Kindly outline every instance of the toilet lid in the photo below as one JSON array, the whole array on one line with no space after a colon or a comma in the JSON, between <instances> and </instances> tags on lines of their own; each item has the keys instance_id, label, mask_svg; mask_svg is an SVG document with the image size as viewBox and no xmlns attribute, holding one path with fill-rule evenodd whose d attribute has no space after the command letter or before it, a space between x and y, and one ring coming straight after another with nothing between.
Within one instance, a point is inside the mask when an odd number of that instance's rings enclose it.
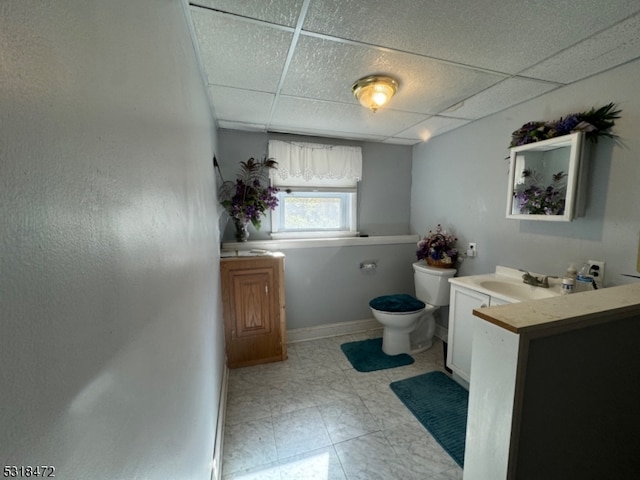
<instances>
[{"instance_id":1,"label":"toilet lid","mask_svg":"<svg viewBox=\"0 0 640 480\"><path fill-rule=\"evenodd\" d=\"M380 296L373 299L369 302L369 306L374 309L385 312L412 312L420 310L426 307L425 303L410 295L406 294L396 294L392 295Z\"/></svg>"}]
</instances>

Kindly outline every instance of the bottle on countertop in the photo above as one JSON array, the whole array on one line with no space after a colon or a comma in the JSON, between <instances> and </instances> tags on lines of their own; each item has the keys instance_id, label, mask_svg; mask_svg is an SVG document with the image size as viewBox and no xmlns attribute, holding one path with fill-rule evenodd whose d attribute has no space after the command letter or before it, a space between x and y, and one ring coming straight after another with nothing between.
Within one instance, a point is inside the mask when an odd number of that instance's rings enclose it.
<instances>
[{"instance_id":1,"label":"bottle on countertop","mask_svg":"<svg viewBox=\"0 0 640 480\"><path fill-rule=\"evenodd\" d=\"M562 281L561 293L564 295L573 293L574 289L574 279L569 277L565 277Z\"/></svg>"},{"instance_id":2,"label":"bottle on countertop","mask_svg":"<svg viewBox=\"0 0 640 480\"><path fill-rule=\"evenodd\" d=\"M561 291L562 295L573 293L575 290L575 284L577 275L577 271L575 266L572 262L568 267L562 280Z\"/></svg>"},{"instance_id":3,"label":"bottle on countertop","mask_svg":"<svg viewBox=\"0 0 640 480\"><path fill-rule=\"evenodd\" d=\"M574 280L574 283L577 276L577 272L578 273L574 264L572 263L571 263L568 268L565 274L565 278L570 278Z\"/></svg>"},{"instance_id":4,"label":"bottle on countertop","mask_svg":"<svg viewBox=\"0 0 640 480\"><path fill-rule=\"evenodd\" d=\"M576 277L575 288L575 292L583 292L590 291L594 289L594 277L590 274L589 269L590 267L588 263L585 263L582 267L578 273Z\"/></svg>"}]
</instances>

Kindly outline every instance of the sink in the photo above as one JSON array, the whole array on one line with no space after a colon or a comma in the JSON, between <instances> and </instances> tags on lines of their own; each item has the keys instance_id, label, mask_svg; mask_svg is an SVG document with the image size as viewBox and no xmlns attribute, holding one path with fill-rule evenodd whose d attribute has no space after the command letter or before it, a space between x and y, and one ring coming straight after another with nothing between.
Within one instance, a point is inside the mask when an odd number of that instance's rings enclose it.
<instances>
[{"instance_id":1,"label":"sink","mask_svg":"<svg viewBox=\"0 0 640 480\"><path fill-rule=\"evenodd\" d=\"M479 282L480 286L488 290L523 301L554 297L558 295L557 293L546 288L530 286L525 284L508 281L492 280L487 280Z\"/></svg>"}]
</instances>

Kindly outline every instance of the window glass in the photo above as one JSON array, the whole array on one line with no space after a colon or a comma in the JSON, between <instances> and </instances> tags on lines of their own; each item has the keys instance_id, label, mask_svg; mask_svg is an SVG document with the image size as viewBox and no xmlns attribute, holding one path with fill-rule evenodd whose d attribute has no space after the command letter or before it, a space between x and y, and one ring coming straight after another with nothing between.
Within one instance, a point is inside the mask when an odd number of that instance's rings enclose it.
<instances>
[{"instance_id":1,"label":"window glass","mask_svg":"<svg viewBox=\"0 0 640 480\"><path fill-rule=\"evenodd\" d=\"M305 236L304 233L326 234L330 236L340 233L350 235L355 235L355 204L356 192L336 192L326 191L320 192L296 191L288 193L282 189L278 194L279 204L272 214L272 233L287 233L291 236Z\"/></svg>"}]
</instances>

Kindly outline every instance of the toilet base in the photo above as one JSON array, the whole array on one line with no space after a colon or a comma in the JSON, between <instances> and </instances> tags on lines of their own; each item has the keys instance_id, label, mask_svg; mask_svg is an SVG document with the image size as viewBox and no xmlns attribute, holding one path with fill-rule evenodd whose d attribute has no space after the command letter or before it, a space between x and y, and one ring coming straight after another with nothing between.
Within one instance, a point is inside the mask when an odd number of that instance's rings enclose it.
<instances>
[{"instance_id":1,"label":"toilet base","mask_svg":"<svg viewBox=\"0 0 640 480\"><path fill-rule=\"evenodd\" d=\"M421 316L416 325L411 325L407 327L403 328L394 327L385 325L383 332L382 350L386 355L411 354L417 354L425 351L432 347L435 328L435 320L430 310L428 313Z\"/></svg>"},{"instance_id":2,"label":"toilet base","mask_svg":"<svg viewBox=\"0 0 640 480\"><path fill-rule=\"evenodd\" d=\"M407 331L396 329L391 329L384 327L383 334L382 351L386 354L392 356L410 352L411 348L409 334Z\"/></svg>"},{"instance_id":3,"label":"toilet base","mask_svg":"<svg viewBox=\"0 0 640 480\"><path fill-rule=\"evenodd\" d=\"M382 349L385 354L393 356L405 353L406 354L419 354L431 348L433 344L432 338L424 338L416 344L413 344L410 333L385 328L383 331L383 338Z\"/></svg>"},{"instance_id":4,"label":"toilet base","mask_svg":"<svg viewBox=\"0 0 640 480\"><path fill-rule=\"evenodd\" d=\"M430 339L419 343L418 345L414 346L412 344L412 350L408 353L412 355L413 355L421 353L428 350L429 349L433 346L433 341L434 340Z\"/></svg>"}]
</instances>

